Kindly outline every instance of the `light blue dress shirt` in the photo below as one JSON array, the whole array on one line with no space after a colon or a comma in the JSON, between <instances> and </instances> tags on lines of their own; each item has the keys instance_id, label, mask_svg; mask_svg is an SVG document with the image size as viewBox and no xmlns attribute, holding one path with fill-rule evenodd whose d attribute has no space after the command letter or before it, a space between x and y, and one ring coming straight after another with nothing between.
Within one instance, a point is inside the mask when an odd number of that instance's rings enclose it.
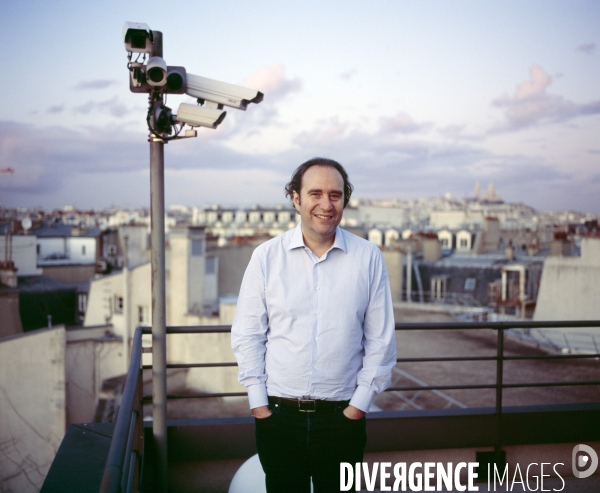
<instances>
[{"instance_id":1,"label":"light blue dress shirt","mask_svg":"<svg viewBox=\"0 0 600 493\"><path fill-rule=\"evenodd\" d=\"M338 227L333 245L320 259L305 245L300 226L266 242L256 248L244 275L232 328L232 347L239 365L239 382L248 388L250 408L268 405L267 395L291 398L338 400L351 400L351 404L367 413L376 392L380 392L390 385L392 368L396 365L396 350L393 311L388 276L381 252L375 245Z\"/></svg>"}]
</instances>

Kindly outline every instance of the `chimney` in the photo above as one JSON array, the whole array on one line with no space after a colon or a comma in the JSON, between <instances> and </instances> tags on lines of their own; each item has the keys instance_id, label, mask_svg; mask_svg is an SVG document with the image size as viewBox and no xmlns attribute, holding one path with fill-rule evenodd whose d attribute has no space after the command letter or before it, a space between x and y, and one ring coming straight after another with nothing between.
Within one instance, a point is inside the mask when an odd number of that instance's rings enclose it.
<instances>
[{"instance_id":1,"label":"chimney","mask_svg":"<svg viewBox=\"0 0 600 493\"><path fill-rule=\"evenodd\" d=\"M192 226L176 226L170 230L169 239L169 294L170 317L169 324L174 325L186 325L186 318L188 314L203 315L205 296L204 289L206 237L204 227Z\"/></svg>"},{"instance_id":2,"label":"chimney","mask_svg":"<svg viewBox=\"0 0 600 493\"><path fill-rule=\"evenodd\" d=\"M505 256L506 260L514 260L515 258L515 250L513 245L512 244L512 240L509 240L509 243L505 249Z\"/></svg>"}]
</instances>

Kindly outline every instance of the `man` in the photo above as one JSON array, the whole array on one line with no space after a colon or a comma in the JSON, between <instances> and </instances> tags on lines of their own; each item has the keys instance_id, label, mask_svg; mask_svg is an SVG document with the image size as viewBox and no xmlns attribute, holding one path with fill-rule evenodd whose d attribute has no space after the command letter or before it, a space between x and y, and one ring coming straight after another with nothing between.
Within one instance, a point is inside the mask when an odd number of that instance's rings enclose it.
<instances>
[{"instance_id":1,"label":"man","mask_svg":"<svg viewBox=\"0 0 600 493\"><path fill-rule=\"evenodd\" d=\"M309 492L311 476L315 493L329 493L340 490L340 462L361 463L366 440L365 417L375 394L389 386L396 359L394 324L389 282L381 253L375 245L343 230L338 226L353 189L345 169L332 159L315 158L301 165L294 173L285 191L302 219L297 227L257 247L244 274L232 330L232 346L239 365L239 381L247 387L250 406L255 417L257 449L266 477L268 493Z\"/></svg>"}]
</instances>

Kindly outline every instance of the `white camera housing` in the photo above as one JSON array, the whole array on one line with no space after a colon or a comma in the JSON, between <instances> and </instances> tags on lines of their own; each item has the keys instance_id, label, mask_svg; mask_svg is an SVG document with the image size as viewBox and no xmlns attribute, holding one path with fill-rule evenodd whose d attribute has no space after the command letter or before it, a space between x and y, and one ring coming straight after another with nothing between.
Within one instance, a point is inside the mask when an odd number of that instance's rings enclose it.
<instances>
[{"instance_id":1,"label":"white camera housing","mask_svg":"<svg viewBox=\"0 0 600 493\"><path fill-rule=\"evenodd\" d=\"M175 118L178 122L187 124L193 127L200 126L214 129L222 122L226 115L226 111L218 109L199 106L186 103L180 103L177 114Z\"/></svg>"},{"instance_id":2,"label":"white camera housing","mask_svg":"<svg viewBox=\"0 0 600 493\"><path fill-rule=\"evenodd\" d=\"M168 71L166 63L163 58L156 56L149 58L147 63L146 70L146 77L147 81L150 86L164 86L167 81L167 71Z\"/></svg>"},{"instance_id":3,"label":"white camera housing","mask_svg":"<svg viewBox=\"0 0 600 493\"><path fill-rule=\"evenodd\" d=\"M125 22L123 28L123 36L126 52L146 53L150 53L153 45L153 34L149 26L145 23Z\"/></svg>"},{"instance_id":4,"label":"white camera housing","mask_svg":"<svg viewBox=\"0 0 600 493\"><path fill-rule=\"evenodd\" d=\"M234 108L245 110L249 103L260 103L263 99L263 94L257 90L223 82L187 73L187 83L186 94L192 97L214 102L220 104Z\"/></svg>"}]
</instances>

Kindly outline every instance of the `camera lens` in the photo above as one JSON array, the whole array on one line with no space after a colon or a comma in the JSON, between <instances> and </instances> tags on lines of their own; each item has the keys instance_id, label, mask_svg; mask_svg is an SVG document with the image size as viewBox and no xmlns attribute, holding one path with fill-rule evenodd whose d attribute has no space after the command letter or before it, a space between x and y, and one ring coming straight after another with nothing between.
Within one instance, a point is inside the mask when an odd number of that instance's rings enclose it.
<instances>
[{"instance_id":1,"label":"camera lens","mask_svg":"<svg viewBox=\"0 0 600 493\"><path fill-rule=\"evenodd\" d=\"M131 44L133 48L136 48L141 49L145 48L147 36L147 32L139 30L141 31L135 31L131 36Z\"/></svg>"},{"instance_id":2,"label":"camera lens","mask_svg":"<svg viewBox=\"0 0 600 493\"><path fill-rule=\"evenodd\" d=\"M162 69L157 67L154 67L148 70L148 76L150 80L156 83L162 81L164 74L163 70Z\"/></svg>"},{"instance_id":3,"label":"camera lens","mask_svg":"<svg viewBox=\"0 0 600 493\"><path fill-rule=\"evenodd\" d=\"M168 90L175 91L179 90L182 88L183 84L183 77L180 73L176 72L175 72L168 74L167 81L167 86Z\"/></svg>"}]
</instances>

